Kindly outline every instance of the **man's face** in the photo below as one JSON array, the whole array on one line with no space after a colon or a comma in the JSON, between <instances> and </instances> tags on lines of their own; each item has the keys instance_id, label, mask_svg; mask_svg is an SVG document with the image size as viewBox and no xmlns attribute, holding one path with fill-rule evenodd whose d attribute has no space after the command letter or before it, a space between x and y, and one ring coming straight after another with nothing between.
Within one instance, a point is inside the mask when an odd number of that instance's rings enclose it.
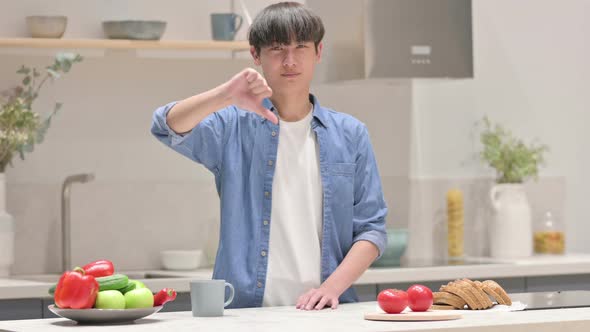
<instances>
[{"instance_id":1,"label":"man's face","mask_svg":"<svg viewBox=\"0 0 590 332\"><path fill-rule=\"evenodd\" d=\"M270 87L276 92L284 93L289 91L308 90L312 80L315 66L320 61L323 44L319 43L317 53L313 42L293 42L289 45L279 44L275 44L261 48L260 52L257 56L255 49L252 47L251 52L257 66L262 66L262 70L265 78Z\"/></svg>"}]
</instances>

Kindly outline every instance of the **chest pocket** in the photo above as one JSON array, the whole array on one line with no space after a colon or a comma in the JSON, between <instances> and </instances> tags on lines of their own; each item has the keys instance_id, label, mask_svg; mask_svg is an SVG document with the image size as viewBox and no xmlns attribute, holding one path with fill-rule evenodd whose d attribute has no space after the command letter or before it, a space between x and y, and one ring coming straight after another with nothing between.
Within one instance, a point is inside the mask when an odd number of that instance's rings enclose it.
<instances>
[{"instance_id":1,"label":"chest pocket","mask_svg":"<svg viewBox=\"0 0 590 332\"><path fill-rule=\"evenodd\" d=\"M354 177L356 165L353 163L328 163L327 168L330 181L332 201L332 206L337 209L332 211L337 218L339 213L341 218L352 219L352 210L354 202Z\"/></svg>"}]
</instances>

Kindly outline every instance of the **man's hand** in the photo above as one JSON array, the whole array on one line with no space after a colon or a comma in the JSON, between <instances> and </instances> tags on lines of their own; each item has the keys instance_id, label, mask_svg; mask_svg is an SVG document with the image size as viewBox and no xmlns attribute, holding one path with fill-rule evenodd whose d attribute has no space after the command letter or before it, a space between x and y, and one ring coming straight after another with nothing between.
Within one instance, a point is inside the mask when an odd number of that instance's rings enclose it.
<instances>
[{"instance_id":1,"label":"man's hand","mask_svg":"<svg viewBox=\"0 0 590 332\"><path fill-rule=\"evenodd\" d=\"M274 113L262 106L262 100L271 96L273 92L262 75L252 68L246 68L237 74L225 84L225 92L231 100L232 104L244 109L257 113L275 124L278 124L278 120Z\"/></svg>"},{"instance_id":2,"label":"man's hand","mask_svg":"<svg viewBox=\"0 0 590 332\"><path fill-rule=\"evenodd\" d=\"M365 240L361 240L354 243L342 262L336 269L321 285L318 289L312 289L300 296L296 304L296 309L310 310L314 309L318 310L323 308L328 304L332 309L336 309L339 303L339 298L342 293L351 286L370 265L375 260L379 253L378 248L371 242Z\"/></svg>"},{"instance_id":3,"label":"man's hand","mask_svg":"<svg viewBox=\"0 0 590 332\"><path fill-rule=\"evenodd\" d=\"M309 310L318 310L322 309L326 306L330 306L332 309L336 309L339 303L338 299L340 295L337 291L332 290L323 285L316 289L311 289L307 292L300 296L296 304L296 309Z\"/></svg>"}]
</instances>

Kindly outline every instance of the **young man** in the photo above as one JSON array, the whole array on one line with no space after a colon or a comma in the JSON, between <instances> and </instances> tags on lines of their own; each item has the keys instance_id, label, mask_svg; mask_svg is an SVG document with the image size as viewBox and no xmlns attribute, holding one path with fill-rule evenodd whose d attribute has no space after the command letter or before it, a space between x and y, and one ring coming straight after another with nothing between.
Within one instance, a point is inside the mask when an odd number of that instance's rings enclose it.
<instances>
[{"instance_id":1,"label":"young man","mask_svg":"<svg viewBox=\"0 0 590 332\"><path fill-rule=\"evenodd\" d=\"M299 309L321 309L327 306L334 308L341 302L352 302L357 300L351 285L383 251L386 245L385 226L386 208L377 167L366 127L353 117L322 107L315 96L309 93L315 66L321 59L324 29L321 19L301 4L287 2L268 6L255 18L248 35L254 63L262 68L263 76L253 69L245 69L223 84L203 93L158 108L153 115L152 133L163 143L207 168L214 174L221 205L221 231L213 278L226 280L235 286L235 297L231 307L294 305Z\"/></svg>"}]
</instances>

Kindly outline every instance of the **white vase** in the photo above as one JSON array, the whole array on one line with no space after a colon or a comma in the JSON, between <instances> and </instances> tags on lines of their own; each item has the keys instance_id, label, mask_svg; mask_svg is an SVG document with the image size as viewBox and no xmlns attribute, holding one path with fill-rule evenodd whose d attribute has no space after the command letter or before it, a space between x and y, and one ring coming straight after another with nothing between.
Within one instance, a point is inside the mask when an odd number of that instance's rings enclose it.
<instances>
[{"instance_id":1,"label":"white vase","mask_svg":"<svg viewBox=\"0 0 590 332\"><path fill-rule=\"evenodd\" d=\"M6 178L5 173L0 173L0 278L9 276L14 260L14 246L15 230L14 219L6 210Z\"/></svg>"},{"instance_id":2,"label":"white vase","mask_svg":"<svg viewBox=\"0 0 590 332\"><path fill-rule=\"evenodd\" d=\"M523 184L499 184L491 187L490 194L493 211L492 221L490 227L490 253L493 258L512 258L527 257L531 256L533 251L531 209L524 188Z\"/></svg>"}]
</instances>

